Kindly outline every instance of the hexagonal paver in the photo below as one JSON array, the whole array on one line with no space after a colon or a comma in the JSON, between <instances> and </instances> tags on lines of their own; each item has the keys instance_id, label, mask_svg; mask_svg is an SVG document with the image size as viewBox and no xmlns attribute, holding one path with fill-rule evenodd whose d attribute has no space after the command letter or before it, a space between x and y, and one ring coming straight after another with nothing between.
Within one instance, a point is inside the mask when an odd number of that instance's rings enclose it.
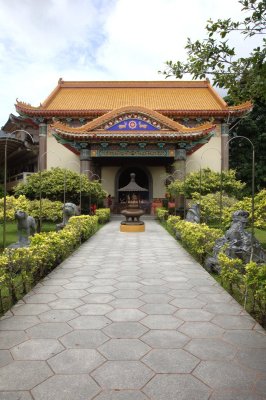
<instances>
[{"instance_id":1,"label":"hexagonal paver","mask_svg":"<svg viewBox=\"0 0 266 400\"><path fill-rule=\"evenodd\" d=\"M66 348L96 348L105 342L109 340L109 337L107 336L99 330L76 330L72 332L71 332L60 338L60 340Z\"/></svg>"},{"instance_id":2,"label":"hexagonal paver","mask_svg":"<svg viewBox=\"0 0 266 400\"><path fill-rule=\"evenodd\" d=\"M50 322L52 323L40 323L37 325L31 328L26 331L28 335L32 338L44 338L48 339L51 338L57 338L64 335L72 330L70 326L68 324L64 323L54 323Z\"/></svg>"},{"instance_id":3,"label":"hexagonal paver","mask_svg":"<svg viewBox=\"0 0 266 400\"><path fill-rule=\"evenodd\" d=\"M53 309L74 309L84 304L84 303L82 300L78 299L59 299L48 304Z\"/></svg>"},{"instance_id":4,"label":"hexagonal paver","mask_svg":"<svg viewBox=\"0 0 266 400\"><path fill-rule=\"evenodd\" d=\"M73 289L71 290L65 290L61 291L58 293L57 294L58 297L64 299L70 299L74 298L79 299L87 295L88 293L83 289L77 290L79 289Z\"/></svg>"},{"instance_id":5,"label":"hexagonal paver","mask_svg":"<svg viewBox=\"0 0 266 400\"><path fill-rule=\"evenodd\" d=\"M22 316L17 316L12 317L1 320L0 327L0 331L13 330L24 330L33 326L39 323L38 317L34 316Z\"/></svg>"},{"instance_id":6,"label":"hexagonal paver","mask_svg":"<svg viewBox=\"0 0 266 400\"><path fill-rule=\"evenodd\" d=\"M142 312L136 309L117 309L111 312L106 315L107 317L114 321L125 321L129 322L130 321L138 321L145 317L147 315Z\"/></svg>"},{"instance_id":7,"label":"hexagonal paver","mask_svg":"<svg viewBox=\"0 0 266 400\"><path fill-rule=\"evenodd\" d=\"M8 364L13 361L13 359L9 351L7 350L0 350L0 368Z\"/></svg>"},{"instance_id":8,"label":"hexagonal paver","mask_svg":"<svg viewBox=\"0 0 266 400\"><path fill-rule=\"evenodd\" d=\"M0 331L0 349L9 349L14 346L18 344L23 342L28 339L28 337L25 333L24 331Z\"/></svg>"},{"instance_id":9,"label":"hexagonal paver","mask_svg":"<svg viewBox=\"0 0 266 400\"><path fill-rule=\"evenodd\" d=\"M129 361L134 360L138 360L144 355L151 349L148 345L137 339L112 339L107 342L101 346L97 349L109 360L127 360Z\"/></svg>"},{"instance_id":10,"label":"hexagonal paver","mask_svg":"<svg viewBox=\"0 0 266 400\"><path fill-rule=\"evenodd\" d=\"M165 294L158 294L154 293L156 294L146 294L140 297L140 300L144 301L146 303L153 303L153 304L157 303L161 304L162 303L169 303L172 299L173 301L173 297L169 296Z\"/></svg>"},{"instance_id":11,"label":"hexagonal paver","mask_svg":"<svg viewBox=\"0 0 266 400\"><path fill-rule=\"evenodd\" d=\"M140 362L136 361L108 361L96 370L91 374L92 376L101 387L105 389L139 389L144 386L146 382L150 380L154 374L150 369Z\"/></svg>"},{"instance_id":12,"label":"hexagonal paver","mask_svg":"<svg viewBox=\"0 0 266 400\"><path fill-rule=\"evenodd\" d=\"M214 318L213 318L212 322L225 329L252 329L254 326L256 322L251 317L241 316L223 315L219 315Z\"/></svg>"},{"instance_id":13,"label":"hexagonal paver","mask_svg":"<svg viewBox=\"0 0 266 400\"><path fill-rule=\"evenodd\" d=\"M57 340L53 339L31 339L13 348L11 352L15 360L45 360L64 350L64 348Z\"/></svg>"},{"instance_id":14,"label":"hexagonal paver","mask_svg":"<svg viewBox=\"0 0 266 400\"><path fill-rule=\"evenodd\" d=\"M114 308L125 308L129 309L133 308L137 308L141 307L144 303L138 299L133 299L135 298L129 299L119 299L121 298L113 300L111 303L108 303Z\"/></svg>"},{"instance_id":15,"label":"hexagonal paver","mask_svg":"<svg viewBox=\"0 0 266 400\"><path fill-rule=\"evenodd\" d=\"M29 392L20 391L18 392L13 391L9 391L7 392L0 392L0 400L32 400L32 398Z\"/></svg>"},{"instance_id":16,"label":"hexagonal paver","mask_svg":"<svg viewBox=\"0 0 266 400\"><path fill-rule=\"evenodd\" d=\"M180 309L182 310L178 310L175 314L177 317L185 321L209 321L215 316L207 311L199 309Z\"/></svg>"},{"instance_id":17,"label":"hexagonal paver","mask_svg":"<svg viewBox=\"0 0 266 400\"><path fill-rule=\"evenodd\" d=\"M96 400L148 400L148 398L142 392L135 390L111 390L109 391L104 391L98 395L95 399Z\"/></svg>"},{"instance_id":18,"label":"hexagonal paver","mask_svg":"<svg viewBox=\"0 0 266 400\"><path fill-rule=\"evenodd\" d=\"M93 286L95 287L91 287L88 289L86 290L90 293L97 293L106 294L111 293L117 290L114 286Z\"/></svg>"},{"instance_id":19,"label":"hexagonal paver","mask_svg":"<svg viewBox=\"0 0 266 400\"><path fill-rule=\"evenodd\" d=\"M213 324L209 322L185 322L179 329L179 331L184 333L188 336L192 338L200 338L217 337L221 337L224 332L224 330L216 325Z\"/></svg>"},{"instance_id":20,"label":"hexagonal paver","mask_svg":"<svg viewBox=\"0 0 266 400\"><path fill-rule=\"evenodd\" d=\"M146 343L152 347L153 348L180 348L184 346L190 339L188 337L181 333L173 330L152 330L141 337L142 341Z\"/></svg>"},{"instance_id":21,"label":"hexagonal paver","mask_svg":"<svg viewBox=\"0 0 266 400\"><path fill-rule=\"evenodd\" d=\"M109 294L90 294L82 298L82 301L85 303L100 304L104 304L109 303L116 298Z\"/></svg>"},{"instance_id":22,"label":"hexagonal paver","mask_svg":"<svg viewBox=\"0 0 266 400\"><path fill-rule=\"evenodd\" d=\"M164 286L142 286L139 290L142 292L146 294L163 294L169 292L169 288Z\"/></svg>"},{"instance_id":23,"label":"hexagonal paver","mask_svg":"<svg viewBox=\"0 0 266 400\"><path fill-rule=\"evenodd\" d=\"M223 390L217 390L212 393L210 400L264 400L262 397L254 393L254 391L249 391Z\"/></svg>"},{"instance_id":24,"label":"hexagonal paver","mask_svg":"<svg viewBox=\"0 0 266 400\"><path fill-rule=\"evenodd\" d=\"M75 329L100 329L104 327L105 327L111 323L111 321L104 316L80 316L70 321L69 320L69 325L70 325Z\"/></svg>"},{"instance_id":25,"label":"hexagonal paver","mask_svg":"<svg viewBox=\"0 0 266 400\"><path fill-rule=\"evenodd\" d=\"M184 322L179 319L171 315L148 315L148 316L143 319L142 319L141 323L150 328L151 329L175 329L181 325Z\"/></svg>"},{"instance_id":26,"label":"hexagonal paver","mask_svg":"<svg viewBox=\"0 0 266 400\"><path fill-rule=\"evenodd\" d=\"M86 282L73 282L69 283L65 285L64 286L64 290L67 289L67 290L71 290L76 289L74 290L86 289L92 286L92 283Z\"/></svg>"},{"instance_id":27,"label":"hexagonal paver","mask_svg":"<svg viewBox=\"0 0 266 400\"><path fill-rule=\"evenodd\" d=\"M154 314L152 315L161 314L161 315L164 314L169 315L174 313L177 309L177 308L172 305L164 303L162 304L155 304L149 303L144 305L139 309L142 311L148 314Z\"/></svg>"},{"instance_id":28,"label":"hexagonal paver","mask_svg":"<svg viewBox=\"0 0 266 400\"><path fill-rule=\"evenodd\" d=\"M77 312L82 315L104 315L113 310L113 307L109 306L111 305L103 304L84 304L84 305L77 308L76 309Z\"/></svg>"},{"instance_id":29,"label":"hexagonal paver","mask_svg":"<svg viewBox=\"0 0 266 400\"><path fill-rule=\"evenodd\" d=\"M0 391L9 390L12 388L14 390L30 390L38 384L42 382L52 375L52 371L50 369L44 361L15 361L11 363L0 369Z\"/></svg>"},{"instance_id":30,"label":"hexagonal paver","mask_svg":"<svg viewBox=\"0 0 266 400\"><path fill-rule=\"evenodd\" d=\"M52 286L44 285L46 286L40 285L37 289L35 288L34 290L36 294L42 294L46 293L51 294L55 294L65 289L64 288L63 286Z\"/></svg>"},{"instance_id":31,"label":"hexagonal paver","mask_svg":"<svg viewBox=\"0 0 266 400\"><path fill-rule=\"evenodd\" d=\"M96 286L109 286L114 284L118 282L117 281L113 279L105 278L107 279L97 279L99 278L92 280L91 283L92 284Z\"/></svg>"},{"instance_id":32,"label":"hexagonal paver","mask_svg":"<svg viewBox=\"0 0 266 400\"><path fill-rule=\"evenodd\" d=\"M129 299L139 298L139 297L143 295L144 294L140 291L135 289L119 289L112 293L116 298Z\"/></svg>"},{"instance_id":33,"label":"hexagonal paver","mask_svg":"<svg viewBox=\"0 0 266 400\"><path fill-rule=\"evenodd\" d=\"M25 296L24 299L26 303L30 303L41 304L41 303L45 304L49 302L49 301L53 301L57 299L57 296L54 294L50 294L44 293L46 294L36 294L29 296Z\"/></svg>"},{"instance_id":34,"label":"hexagonal paver","mask_svg":"<svg viewBox=\"0 0 266 400\"><path fill-rule=\"evenodd\" d=\"M265 373L266 373L266 348L262 349L263 348L257 349L252 348L250 349L243 349L237 353L237 358L240 364L247 366L249 368L253 368L257 370L259 370Z\"/></svg>"},{"instance_id":35,"label":"hexagonal paver","mask_svg":"<svg viewBox=\"0 0 266 400\"><path fill-rule=\"evenodd\" d=\"M112 338L138 338L148 331L148 328L145 327L141 324L137 322L115 322L103 329L104 333Z\"/></svg>"},{"instance_id":36,"label":"hexagonal paver","mask_svg":"<svg viewBox=\"0 0 266 400\"><path fill-rule=\"evenodd\" d=\"M195 357L187 352L183 350L179 349L154 349L147 355L141 360L154 371L157 373L190 373L200 361L200 360Z\"/></svg>"},{"instance_id":37,"label":"hexagonal paver","mask_svg":"<svg viewBox=\"0 0 266 400\"><path fill-rule=\"evenodd\" d=\"M50 310L49 306L46 304L23 304L23 305L11 308L14 315L37 315L48 310Z\"/></svg>"},{"instance_id":38,"label":"hexagonal paver","mask_svg":"<svg viewBox=\"0 0 266 400\"><path fill-rule=\"evenodd\" d=\"M214 389L228 389L232 388L239 389L247 389L251 388L254 382L256 375L256 373L251 370L244 368L237 364L230 361L202 361L196 368L192 374L197 377L206 384L210 387Z\"/></svg>"},{"instance_id":39,"label":"hexagonal paver","mask_svg":"<svg viewBox=\"0 0 266 400\"><path fill-rule=\"evenodd\" d=\"M35 400L73 400L71 399L80 400L89 400L93 398L100 390L99 386L87 375L56 375L47 380L33 389L32 392Z\"/></svg>"},{"instance_id":40,"label":"hexagonal paver","mask_svg":"<svg viewBox=\"0 0 266 400\"><path fill-rule=\"evenodd\" d=\"M48 362L51 367L56 374L87 374L102 364L106 360L94 349L67 349L61 353L49 359Z\"/></svg>"},{"instance_id":41,"label":"hexagonal paver","mask_svg":"<svg viewBox=\"0 0 266 400\"><path fill-rule=\"evenodd\" d=\"M236 353L236 348L230 344L220 339L212 338L207 339L192 339L184 348L202 360L229 360L233 359Z\"/></svg>"},{"instance_id":42,"label":"hexagonal paver","mask_svg":"<svg viewBox=\"0 0 266 400\"><path fill-rule=\"evenodd\" d=\"M217 314L235 315L239 315L243 310L243 308L238 304L226 303L223 302L219 303L210 303L204 306L204 309L212 313Z\"/></svg>"},{"instance_id":43,"label":"hexagonal paver","mask_svg":"<svg viewBox=\"0 0 266 400\"><path fill-rule=\"evenodd\" d=\"M150 399L157 400L176 400L174 399L183 400L207 400L211 392L209 388L197 379L192 376L188 375L189 376L172 374L170 375L156 375L145 387L143 391Z\"/></svg>"},{"instance_id":44,"label":"hexagonal paver","mask_svg":"<svg viewBox=\"0 0 266 400\"><path fill-rule=\"evenodd\" d=\"M137 289L143 286L139 283L135 282L120 282L113 285L118 289Z\"/></svg>"},{"instance_id":45,"label":"hexagonal paver","mask_svg":"<svg viewBox=\"0 0 266 400\"><path fill-rule=\"evenodd\" d=\"M170 302L170 304L175 306L179 308L190 309L190 308L195 309L201 309L207 303L205 302L199 301L198 299L192 298L177 298Z\"/></svg>"},{"instance_id":46,"label":"hexagonal paver","mask_svg":"<svg viewBox=\"0 0 266 400\"><path fill-rule=\"evenodd\" d=\"M50 310L45 312L44 312L39 315L40 320L44 322L66 322L78 316L78 313L73 310Z\"/></svg>"},{"instance_id":47,"label":"hexagonal paver","mask_svg":"<svg viewBox=\"0 0 266 400\"><path fill-rule=\"evenodd\" d=\"M224 333L223 339L227 341L240 347L247 348L245 347L258 348L266 348L266 335L258 331L244 330L231 330L233 331L228 331Z\"/></svg>"}]
</instances>

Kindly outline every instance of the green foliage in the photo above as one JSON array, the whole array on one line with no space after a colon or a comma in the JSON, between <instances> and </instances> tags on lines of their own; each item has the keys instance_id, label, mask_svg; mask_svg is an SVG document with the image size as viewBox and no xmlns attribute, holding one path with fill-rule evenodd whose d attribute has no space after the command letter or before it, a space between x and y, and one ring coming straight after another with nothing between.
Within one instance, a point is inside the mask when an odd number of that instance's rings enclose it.
<instances>
[{"instance_id":1,"label":"green foliage","mask_svg":"<svg viewBox=\"0 0 266 400\"><path fill-rule=\"evenodd\" d=\"M26 248L14 249L5 249L0 256L0 294L4 291L8 291L11 304L18 300L17 290L16 285L18 280L23 286L22 294L27 292L31 285L37 282L67 257L71 254L74 249L83 241L92 236L98 229L98 216L79 216L70 218L69 222L63 229L58 232L53 232L36 234L30 238L30 246ZM0 309L0 313L5 310Z\"/></svg>"},{"instance_id":2,"label":"green foliage","mask_svg":"<svg viewBox=\"0 0 266 400\"><path fill-rule=\"evenodd\" d=\"M238 197L243 189L245 184L237 180L236 179L234 170L222 171L222 174L215 171L213 171L209 168L205 168L200 171L190 173L186 177L184 181L178 180L178 179L170 184L167 188L167 191L172 195L170 196L176 197L181 194L184 194L186 198L192 198L194 193L205 195L209 193L213 193L217 192L221 190L228 195L232 195Z\"/></svg>"},{"instance_id":3,"label":"green foliage","mask_svg":"<svg viewBox=\"0 0 266 400\"><path fill-rule=\"evenodd\" d=\"M106 222L110 221L110 208L99 208L101 209L96 209L95 215L98 217L98 222L101 224L108 223Z\"/></svg>"},{"instance_id":4,"label":"green foliage","mask_svg":"<svg viewBox=\"0 0 266 400\"><path fill-rule=\"evenodd\" d=\"M259 229L266 229L266 189L259 192L254 198L254 226ZM245 210L249 212L249 222L251 222L252 208L252 201L250 197L246 197L241 200L235 203L230 207L223 209L223 224L225 227L229 225L234 211L241 209Z\"/></svg>"},{"instance_id":5,"label":"green foliage","mask_svg":"<svg viewBox=\"0 0 266 400\"><path fill-rule=\"evenodd\" d=\"M239 3L243 6L242 10L247 16L240 21L232 21L231 18L224 20L213 21L209 20L206 27L206 39L193 42L189 37L185 48L187 51L187 62L177 61L166 61L167 68L163 73L166 77L173 76L179 79L183 78L184 74L191 74L194 79L202 79L211 75L215 86L228 89L229 95L236 101L240 101L252 99L266 99L266 70L265 59L266 53L265 38L262 42L262 47L259 46L255 47L248 57L238 57L235 48L230 46L228 41L232 32L240 32L247 40L254 35L264 35L266 27L265 24L265 13L266 5L265 0L240 0Z\"/></svg>"},{"instance_id":6,"label":"green foliage","mask_svg":"<svg viewBox=\"0 0 266 400\"><path fill-rule=\"evenodd\" d=\"M157 207L155 211L156 215L157 218L161 221L167 220L167 219L169 215L169 211L167 209L159 207Z\"/></svg>"},{"instance_id":7,"label":"green foliage","mask_svg":"<svg viewBox=\"0 0 266 400\"><path fill-rule=\"evenodd\" d=\"M236 169L236 178L246 183L246 195L251 195L252 189L252 145L247 139L251 141L254 147L255 159L255 171L254 175L255 181L255 192L259 191L266 188L266 164L265 160L266 148L266 102L256 101L251 112L247 114L244 118L240 119L234 127L232 125L231 136L237 138L230 141L229 152L229 160L230 168ZM242 135L248 139L238 138Z\"/></svg>"},{"instance_id":8,"label":"green foliage","mask_svg":"<svg viewBox=\"0 0 266 400\"><path fill-rule=\"evenodd\" d=\"M232 207L237 201L235 197L231 197L223 193L221 198L221 194L217 192L218 193L211 194L211 193L201 197L198 193L194 193L192 198L191 203L200 203L200 214L201 222L215 224L219 223L220 219L220 215L222 215L222 220L224 219L224 215L227 209ZM220 205L222 205L222 210L220 206ZM226 220L226 224L229 222ZM225 214L228 216L228 213Z\"/></svg>"},{"instance_id":9,"label":"green foliage","mask_svg":"<svg viewBox=\"0 0 266 400\"><path fill-rule=\"evenodd\" d=\"M6 221L14 221L14 214L16 210L21 210L26 212L35 218L40 218L40 204L39 200L35 200L31 201L27 199L25 195L21 195L18 197L10 196L6 196ZM62 208L63 204L61 202L48 200L49 199L42 199L42 208L41 206L43 220L56 221L60 220L62 217ZM4 201L3 197L0 201L0 222L3 222L4 210Z\"/></svg>"},{"instance_id":10,"label":"green foliage","mask_svg":"<svg viewBox=\"0 0 266 400\"><path fill-rule=\"evenodd\" d=\"M167 226L179 234L181 241L184 246L189 252L192 255L201 263L203 263L207 255L212 253L212 250L217 239L222 236L223 232L219 229L210 228L205 224L198 224L189 222L182 220L178 217L170 217L167 221Z\"/></svg>"},{"instance_id":11,"label":"green foliage","mask_svg":"<svg viewBox=\"0 0 266 400\"><path fill-rule=\"evenodd\" d=\"M221 252L218 257L221 268L221 282L229 291L232 295L237 296L240 301L248 311L258 319L261 324L265 325L266 309L266 265L259 265L252 261L245 265L243 263L241 259L231 259Z\"/></svg>"},{"instance_id":12,"label":"green foliage","mask_svg":"<svg viewBox=\"0 0 266 400\"><path fill-rule=\"evenodd\" d=\"M101 184L96 181L90 181L86 175L77 173L67 169L62 169L57 167L52 169L33 174L28 177L27 182L18 184L14 190L15 196L24 195L30 199L36 199L40 197L40 193L43 198L47 198L53 201L64 201L64 191L65 195L66 201L76 203L74 204L79 204L80 198L80 190L83 197L90 197L92 203L104 198L108 195L102 188Z\"/></svg>"}]
</instances>

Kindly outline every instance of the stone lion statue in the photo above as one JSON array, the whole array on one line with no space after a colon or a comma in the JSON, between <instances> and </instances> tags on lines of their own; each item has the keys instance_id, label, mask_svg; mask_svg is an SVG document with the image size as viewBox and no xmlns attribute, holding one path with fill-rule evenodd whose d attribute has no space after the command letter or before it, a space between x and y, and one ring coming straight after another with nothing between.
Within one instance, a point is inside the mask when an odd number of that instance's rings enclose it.
<instances>
[{"instance_id":1,"label":"stone lion statue","mask_svg":"<svg viewBox=\"0 0 266 400\"><path fill-rule=\"evenodd\" d=\"M31 216L30 216L24 211L19 210L15 211L15 220L17 220L18 240L17 247L21 247L26 246L29 244L29 237L30 235L34 235L36 232L36 224L35 219Z\"/></svg>"},{"instance_id":2,"label":"stone lion statue","mask_svg":"<svg viewBox=\"0 0 266 400\"><path fill-rule=\"evenodd\" d=\"M249 215L248 211L242 210L237 210L232 215L232 220L230 228L225 232L224 236L218 239L217 240L213 249L213 255L207 258L205 264L206 269L220 273L220 267L218 261L219 252L224 248L224 253L230 258L239 258L246 264L249 262L252 254L253 261L259 264L266 262L266 254L257 239L252 237L251 233L245 230Z\"/></svg>"},{"instance_id":3,"label":"stone lion statue","mask_svg":"<svg viewBox=\"0 0 266 400\"><path fill-rule=\"evenodd\" d=\"M59 224L57 224L57 230L63 229L66 224L67 224L69 220L72 216L76 216L80 214L77 206L73 203L65 203L63 206L63 222Z\"/></svg>"},{"instance_id":4,"label":"stone lion statue","mask_svg":"<svg viewBox=\"0 0 266 400\"><path fill-rule=\"evenodd\" d=\"M185 220L189 222L198 223L200 223L200 206L197 202L196 204L190 205L192 206L188 209Z\"/></svg>"}]
</instances>

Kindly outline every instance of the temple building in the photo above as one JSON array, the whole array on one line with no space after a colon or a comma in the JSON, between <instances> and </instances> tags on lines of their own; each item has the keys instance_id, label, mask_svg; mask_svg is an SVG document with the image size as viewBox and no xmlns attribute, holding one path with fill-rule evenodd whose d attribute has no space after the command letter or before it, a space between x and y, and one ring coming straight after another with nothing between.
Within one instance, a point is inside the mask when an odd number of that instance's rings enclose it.
<instances>
[{"instance_id":1,"label":"temple building","mask_svg":"<svg viewBox=\"0 0 266 400\"><path fill-rule=\"evenodd\" d=\"M119 189L127 184L131 173L136 173L136 183L147 189L142 200L149 202L165 197L165 182L168 176L183 178L187 173L207 166L216 171L228 169L228 135L229 125L235 120L246 114L252 108L249 102L233 107L228 106L213 88L208 81L66 81L60 79L56 87L44 102L37 107L18 101L15 106L19 117L12 116L13 124L10 118L3 130L9 132L20 129L29 130L35 139L34 143L38 145L38 159L32 172L57 166L64 167L87 174L90 179L100 179L105 190L110 193L116 203L121 201Z\"/></svg>"}]
</instances>

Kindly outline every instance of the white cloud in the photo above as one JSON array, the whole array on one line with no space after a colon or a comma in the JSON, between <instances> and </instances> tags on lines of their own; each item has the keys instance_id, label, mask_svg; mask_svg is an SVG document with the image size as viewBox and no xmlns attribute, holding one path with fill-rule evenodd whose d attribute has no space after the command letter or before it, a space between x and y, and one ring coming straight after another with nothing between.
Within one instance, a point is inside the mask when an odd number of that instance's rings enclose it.
<instances>
[{"instance_id":1,"label":"white cloud","mask_svg":"<svg viewBox=\"0 0 266 400\"><path fill-rule=\"evenodd\" d=\"M157 71L164 68L164 62L168 60L185 59L185 50L186 38L190 36L194 40L204 38L204 28L208 19L229 18L239 20L241 7L237 0L151 0L0 0L0 76L1 80L0 91L0 126L6 122L9 114L15 112L14 105L16 98L37 105L47 97L56 85L60 76L65 80L153 80L164 79ZM246 43L236 36L235 41L241 52L247 52Z\"/></svg>"}]
</instances>

